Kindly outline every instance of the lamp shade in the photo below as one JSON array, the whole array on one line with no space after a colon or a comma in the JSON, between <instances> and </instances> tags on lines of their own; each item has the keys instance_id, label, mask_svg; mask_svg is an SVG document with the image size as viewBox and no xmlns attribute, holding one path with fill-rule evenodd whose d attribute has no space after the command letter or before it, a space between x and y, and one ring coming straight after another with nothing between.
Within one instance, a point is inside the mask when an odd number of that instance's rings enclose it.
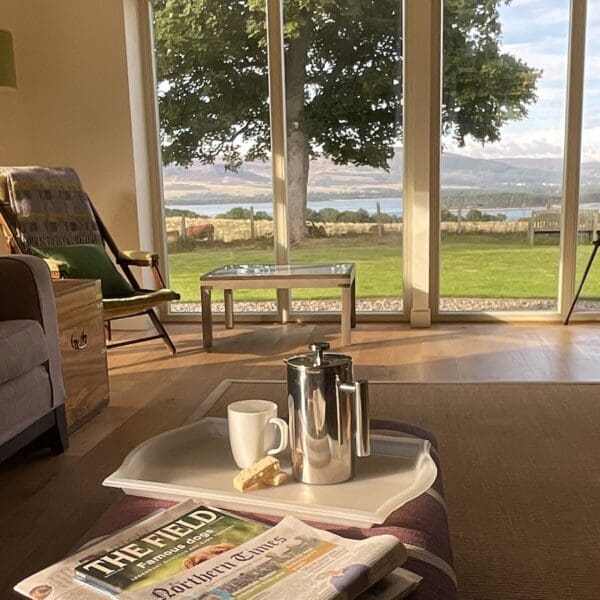
<instances>
[{"instance_id":1,"label":"lamp shade","mask_svg":"<svg viewBox=\"0 0 600 600\"><path fill-rule=\"evenodd\" d=\"M12 34L8 31L0 30L0 89L16 89L17 85L16 73Z\"/></svg>"}]
</instances>

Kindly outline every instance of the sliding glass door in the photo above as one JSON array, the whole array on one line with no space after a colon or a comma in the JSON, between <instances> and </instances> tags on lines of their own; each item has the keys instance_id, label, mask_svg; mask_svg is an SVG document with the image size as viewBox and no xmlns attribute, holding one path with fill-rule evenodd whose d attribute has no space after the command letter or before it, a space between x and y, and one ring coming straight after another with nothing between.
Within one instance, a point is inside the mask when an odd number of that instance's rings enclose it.
<instances>
[{"instance_id":1,"label":"sliding glass door","mask_svg":"<svg viewBox=\"0 0 600 600\"><path fill-rule=\"evenodd\" d=\"M582 146L579 201L580 212L588 215L592 226L589 231L582 232L578 237L576 280L579 285L593 248L593 237L591 229L598 225L598 217L600 209L600 45L600 0L589 0L587 15L586 49L583 109ZM600 311L600 254L593 263L576 307L576 311Z\"/></svg>"},{"instance_id":2,"label":"sliding glass door","mask_svg":"<svg viewBox=\"0 0 600 600\"><path fill-rule=\"evenodd\" d=\"M170 285L182 295L181 302L172 304L173 312L195 312L200 310L198 280L200 275L222 265L234 263L270 263L274 262L267 54L264 10L251 1L202 2L183 0L159 0L153 4L155 50L163 163L164 205ZM274 291L240 291L236 296L236 310L258 312L276 311ZM217 302L213 310L223 309Z\"/></svg>"},{"instance_id":3,"label":"sliding glass door","mask_svg":"<svg viewBox=\"0 0 600 600\"><path fill-rule=\"evenodd\" d=\"M440 310L445 311L511 311L556 310L559 272L564 133L569 24L569 0L515 0L511 2L485 2L446 0L444 14L443 93L442 97L443 143L441 162L441 289Z\"/></svg>"},{"instance_id":4,"label":"sliding glass door","mask_svg":"<svg viewBox=\"0 0 600 600\"><path fill-rule=\"evenodd\" d=\"M335 262L355 262L357 266L357 310L364 312L400 312L402 308L402 69L402 0L354 0L350 2L285 3L285 47L288 159L288 209L290 221L291 259L293 263ZM298 311L339 311L339 292L321 289L294 290L292 309Z\"/></svg>"},{"instance_id":5,"label":"sliding glass door","mask_svg":"<svg viewBox=\"0 0 600 600\"><path fill-rule=\"evenodd\" d=\"M598 11L600 0L404 0L299 1L283 0L283 39L272 36L269 53L266 38L277 28L266 14L266 5L280 8L276 0L155 0L153 4L165 202L164 220L171 285L184 296L174 312L199 311L198 276L223 264L274 263L276 256L294 263L357 262L357 300L360 313L418 313L426 324L428 308L449 320L451 313L522 312L546 311L542 318L558 319L558 296L567 305L574 269L578 279L591 249L590 240L599 225L600 189L596 190L596 79ZM584 4L588 7L586 76L580 199L577 215L577 262L573 256L574 185L563 190L565 153L572 162L578 126L565 130L567 102L576 116L578 98L568 74L571 18L582 30ZM287 169L277 169L278 225L273 222L273 182L270 147L269 83L284 94L286 110L272 117L287 134ZM320 313L340 310L337 294L328 290L295 290L292 299L292 311ZM275 292L240 291L235 310L276 312ZM600 308L600 270L593 269L579 309ZM280 52L284 59L286 81L276 83L267 63ZM404 104L417 109L405 123ZM283 205L282 180L287 190L286 211L278 212ZM442 10L442 62L438 18ZM437 143L438 115L442 125L442 142ZM404 47L407 32L417 41Z\"/></svg>"},{"instance_id":6,"label":"sliding glass door","mask_svg":"<svg viewBox=\"0 0 600 600\"><path fill-rule=\"evenodd\" d=\"M292 263L357 262L358 311L402 311L402 0L386 0L385 6L374 0L360 0L349 4L284 2L288 159L287 167L290 258ZM198 275L227 263L274 263L273 201L269 136L269 85L265 2L207 2L180 0L160 0L153 3L155 47L162 149L166 231L170 284L182 294L182 302L171 305L174 312L199 312ZM334 290L294 290L292 310L306 312L339 311L339 294ZM275 292L256 290L236 293L236 310L275 312Z\"/></svg>"}]
</instances>

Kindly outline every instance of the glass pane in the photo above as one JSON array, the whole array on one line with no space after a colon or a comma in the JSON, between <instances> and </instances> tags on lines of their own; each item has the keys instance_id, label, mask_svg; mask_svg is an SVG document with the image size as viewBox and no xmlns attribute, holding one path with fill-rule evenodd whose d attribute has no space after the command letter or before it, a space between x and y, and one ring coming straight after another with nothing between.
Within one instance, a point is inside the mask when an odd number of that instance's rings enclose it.
<instances>
[{"instance_id":1,"label":"glass pane","mask_svg":"<svg viewBox=\"0 0 600 600\"><path fill-rule=\"evenodd\" d=\"M600 208L600 70L600 39L598 35L600 28L600 0L589 0L587 19L585 80L582 143L582 160L580 178L580 212L588 215L591 220L591 229L597 230L598 212ZM587 277L576 310L600 311L600 264L596 256ZM585 267L591 256L593 235L590 230L578 236L576 281L578 286L582 278Z\"/></svg>"},{"instance_id":2,"label":"glass pane","mask_svg":"<svg viewBox=\"0 0 600 600\"><path fill-rule=\"evenodd\" d=\"M164 166L163 173L170 286L182 295L181 302L171 305L175 312L199 312L199 276L220 266L235 263L272 263L274 259L268 97L268 81L264 6L251 1L219 2L204 2L184 0L160 0L154 3L154 24L162 150ZM241 290L236 295L236 311L275 311L275 292L271 290ZM222 295L216 291L213 310L222 310Z\"/></svg>"},{"instance_id":3,"label":"glass pane","mask_svg":"<svg viewBox=\"0 0 600 600\"><path fill-rule=\"evenodd\" d=\"M446 0L444 16L443 143L441 183L441 311L548 310L556 308L558 283L560 222L569 14L569 0L525 0L481 2L474 0Z\"/></svg>"},{"instance_id":4,"label":"glass pane","mask_svg":"<svg viewBox=\"0 0 600 600\"><path fill-rule=\"evenodd\" d=\"M345 2L326 1L314 3L289 2L285 4L285 47L288 145L288 196L292 245L291 256L292 263L324 263L355 262L357 266L357 311L402 311L402 161L401 130L402 102L402 0L356 0ZM298 311L340 311L340 291L324 289L293 290L292 309Z\"/></svg>"}]
</instances>

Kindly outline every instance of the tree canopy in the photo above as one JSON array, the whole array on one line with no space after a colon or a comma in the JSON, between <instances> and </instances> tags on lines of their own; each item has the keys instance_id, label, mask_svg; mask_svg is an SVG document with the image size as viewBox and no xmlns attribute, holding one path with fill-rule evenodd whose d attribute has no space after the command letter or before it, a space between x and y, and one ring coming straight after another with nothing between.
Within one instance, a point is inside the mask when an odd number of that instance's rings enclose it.
<instances>
[{"instance_id":1,"label":"tree canopy","mask_svg":"<svg viewBox=\"0 0 600 600\"><path fill-rule=\"evenodd\" d=\"M402 135L402 0L286 0L284 4L289 187L288 192L292 219L297 225L295 238L303 232L310 157L322 155L337 164L365 165L386 170ZM189 165L196 160L205 164L224 159L227 168L236 169L245 161L268 158L269 142L268 84L264 0L156 0L154 13L161 130L164 164ZM499 6L511 0L446 0L444 20L444 81L442 95L443 132L462 145L468 136L483 144L500 140L502 127L509 121L527 116L527 107L536 101L536 84L541 73L503 50Z\"/></svg>"}]
</instances>

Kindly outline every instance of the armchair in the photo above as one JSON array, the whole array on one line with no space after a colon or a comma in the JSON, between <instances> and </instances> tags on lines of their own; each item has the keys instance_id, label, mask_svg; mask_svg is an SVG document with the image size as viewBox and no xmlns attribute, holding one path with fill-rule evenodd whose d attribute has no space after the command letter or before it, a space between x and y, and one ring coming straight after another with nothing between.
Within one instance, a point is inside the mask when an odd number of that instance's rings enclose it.
<instances>
[{"instance_id":1,"label":"armchair","mask_svg":"<svg viewBox=\"0 0 600 600\"><path fill-rule=\"evenodd\" d=\"M174 355L176 349L170 337L154 311L154 307L166 302L179 299L179 294L167 288L159 268L158 255L152 252L134 251L121 251L105 226L90 199L83 189L77 173L71 168L12 167L0 169L0 227L4 232L12 252L18 254L34 254L46 259L52 272L59 277L101 279L103 296L103 314L110 342L112 320L147 314L158 334L108 344L109 348L161 338ZM151 269L156 286L154 290L142 289L132 271L132 267L146 267ZM106 250L114 256L112 262Z\"/></svg>"},{"instance_id":2,"label":"armchair","mask_svg":"<svg viewBox=\"0 0 600 600\"><path fill-rule=\"evenodd\" d=\"M65 392L62 375L55 304L49 269L41 259L29 256L9 256L0 258L0 462L34 439L43 435L47 443L56 451L64 451L68 445L67 427L65 412Z\"/></svg>"}]
</instances>

